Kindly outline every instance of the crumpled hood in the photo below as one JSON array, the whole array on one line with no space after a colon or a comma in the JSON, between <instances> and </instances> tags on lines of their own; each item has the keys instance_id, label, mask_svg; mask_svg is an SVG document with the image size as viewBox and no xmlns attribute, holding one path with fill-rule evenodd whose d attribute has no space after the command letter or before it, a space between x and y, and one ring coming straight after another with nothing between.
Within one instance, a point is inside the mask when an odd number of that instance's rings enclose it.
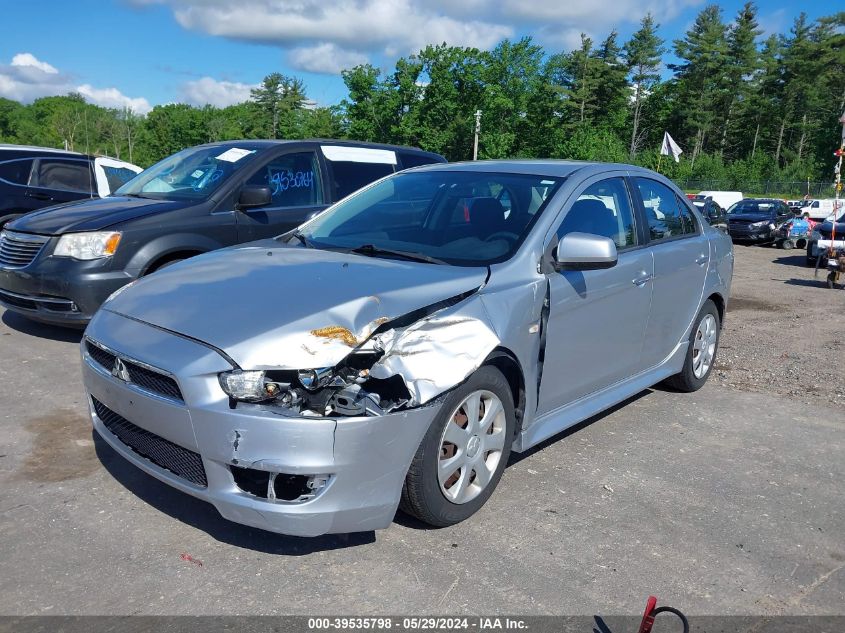
<instances>
[{"instance_id":1,"label":"crumpled hood","mask_svg":"<svg viewBox=\"0 0 845 633\"><path fill-rule=\"evenodd\" d=\"M141 279L106 303L103 308L200 340L223 351L244 369L284 368L299 369L334 366L384 323L408 313L480 287L486 280L488 269L418 263L298 247L289 247L270 240L236 248L208 253Z\"/></svg>"},{"instance_id":2,"label":"crumpled hood","mask_svg":"<svg viewBox=\"0 0 845 633\"><path fill-rule=\"evenodd\" d=\"M101 230L129 220L188 206L193 203L110 196L105 198L96 198L77 201L53 206L27 214L9 224L8 228L17 231L46 235L60 235L68 232Z\"/></svg>"}]
</instances>

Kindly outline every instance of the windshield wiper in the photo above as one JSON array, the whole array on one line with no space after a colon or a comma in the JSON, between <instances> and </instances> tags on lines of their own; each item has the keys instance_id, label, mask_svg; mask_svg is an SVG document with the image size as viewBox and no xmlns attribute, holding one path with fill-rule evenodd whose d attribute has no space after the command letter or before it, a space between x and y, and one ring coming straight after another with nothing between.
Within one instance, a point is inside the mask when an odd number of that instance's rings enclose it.
<instances>
[{"instance_id":1,"label":"windshield wiper","mask_svg":"<svg viewBox=\"0 0 845 633\"><path fill-rule=\"evenodd\" d=\"M365 244L354 248L348 249L349 252L370 256L384 255L390 257L396 257L408 260L443 265L448 265L445 261L417 252L388 249L376 246L372 244Z\"/></svg>"},{"instance_id":2,"label":"windshield wiper","mask_svg":"<svg viewBox=\"0 0 845 633\"><path fill-rule=\"evenodd\" d=\"M294 230L290 235L295 238L304 246L308 248L312 247L310 240L303 235L299 230Z\"/></svg>"}]
</instances>

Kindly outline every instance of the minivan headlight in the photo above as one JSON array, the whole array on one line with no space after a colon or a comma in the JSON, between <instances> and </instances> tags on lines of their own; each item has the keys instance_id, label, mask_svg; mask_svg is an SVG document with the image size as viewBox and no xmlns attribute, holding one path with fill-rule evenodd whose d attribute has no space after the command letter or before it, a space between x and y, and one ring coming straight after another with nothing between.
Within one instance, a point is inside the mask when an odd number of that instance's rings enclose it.
<instances>
[{"instance_id":1,"label":"minivan headlight","mask_svg":"<svg viewBox=\"0 0 845 633\"><path fill-rule=\"evenodd\" d=\"M121 238L121 232L88 232L84 233L72 233L61 236L52 255L62 257L70 257L81 260L90 260L112 256L116 251Z\"/></svg>"}]
</instances>

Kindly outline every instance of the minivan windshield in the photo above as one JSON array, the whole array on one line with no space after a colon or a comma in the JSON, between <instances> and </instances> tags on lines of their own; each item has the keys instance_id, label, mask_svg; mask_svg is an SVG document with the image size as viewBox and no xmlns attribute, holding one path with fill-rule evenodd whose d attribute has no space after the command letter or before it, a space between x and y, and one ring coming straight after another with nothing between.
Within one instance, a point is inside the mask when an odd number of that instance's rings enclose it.
<instances>
[{"instance_id":1,"label":"minivan windshield","mask_svg":"<svg viewBox=\"0 0 845 633\"><path fill-rule=\"evenodd\" d=\"M190 200L205 199L237 171L250 162L256 153L256 149L248 149L237 143L212 145L185 149L155 164L117 189L113 195L120 196L132 196L157 199Z\"/></svg>"},{"instance_id":2,"label":"minivan windshield","mask_svg":"<svg viewBox=\"0 0 845 633\"><path fill-rule=\"evenodd\" d=\"M487 172L431 170L400 173L385 179L348 197L294 233L293 237L305 246L352 251L375 257L395 258L463 266L479 266L504 261L515 253L562 182L562 178L534 175Z\"/></svg>"}]
</instances>

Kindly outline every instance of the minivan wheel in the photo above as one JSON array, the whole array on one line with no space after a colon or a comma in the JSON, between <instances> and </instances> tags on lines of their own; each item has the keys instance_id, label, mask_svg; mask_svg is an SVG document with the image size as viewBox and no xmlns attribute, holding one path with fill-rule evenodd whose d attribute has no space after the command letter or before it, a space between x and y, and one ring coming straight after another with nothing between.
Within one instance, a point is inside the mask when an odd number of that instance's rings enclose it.
<instances>
[{"instance_id":1,"label":"minivan wheel","mask_svg":"<svg viewBox=\"0 0 845 633\"><path fill-rule=\"evenodd\" d=\"M476 371L468 380L449 394L444 400L439 411L414 456L403 487L400 508L424 522L437 527L449 526L465 520L482 507L497 486L509 457L515 424L515 415L512 395L508 382L499 370L493 367L485 366Z\"/></svg>"},{"instance_id":2,"label":"minivan wheel","mask_svg":"<svg viewBox=\"0 0 845 633\"><path fill-rule=\"evenodd\" d=\"M713 301L707 300L703 306L697 317L690 336L688 348L682 371L666 380L668 386L683 392L693 392L701 388L705 383L714 365L718 348L720 329L720 320L718 311Z\"/></svg>"}]
</instances>

